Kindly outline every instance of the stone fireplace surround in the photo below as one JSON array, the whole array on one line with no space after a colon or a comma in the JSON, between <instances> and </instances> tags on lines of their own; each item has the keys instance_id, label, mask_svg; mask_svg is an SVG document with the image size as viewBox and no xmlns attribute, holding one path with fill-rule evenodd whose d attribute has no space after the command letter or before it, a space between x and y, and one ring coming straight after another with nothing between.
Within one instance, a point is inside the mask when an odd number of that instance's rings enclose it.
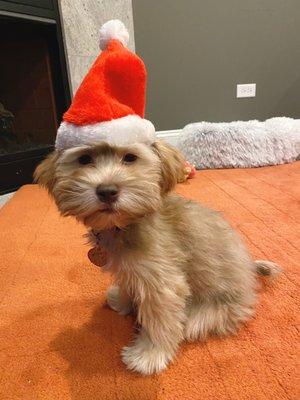
<instances>
[{"instance_id":1,"label":"stone fireplace surround","mask_svg":"<svg viewBox=\"0 0 300 400\"><path fill-rule=\"evenodd\" d=\"M70 88L72 93L76 91L83 78L95 59L100 54L98 42L99 29L102 24L111 19L120 19L125 25L129 31L130 36L129 45L130 50L134 50L134 34L133 25L132 0L60 0L59 4L67 64L69 75Z\"/></svg>"}]
</instances>

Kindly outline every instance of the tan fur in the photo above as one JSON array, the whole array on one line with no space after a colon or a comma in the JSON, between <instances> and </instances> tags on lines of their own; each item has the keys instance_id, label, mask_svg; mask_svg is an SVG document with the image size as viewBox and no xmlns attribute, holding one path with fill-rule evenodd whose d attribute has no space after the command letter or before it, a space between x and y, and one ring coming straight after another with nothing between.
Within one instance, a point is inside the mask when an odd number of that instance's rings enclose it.
<instances>
[{"instance_id":1,"label":"tan fur","mask_svg":"<svg viewBox=\"0 0 300 400\"><path fill-rule=\"evenodd\" d=\"M161 179L160 183L164 194L170 191L175 187L176 183L184 182L186 179L186 175L184 172L184 163L185 161L181 153L174 147L167 144L161 140L159 140L154 143L153 147L155 150L161 161Z\"/></svg>"},{"instance_id":2,"label":"tan fur","mask_svg":"<svg viewBox=\"0 0 300 400\"><path fill-rule=\"evenodd\" d=\"M162 371L173 358L181 341L185 339L189 340L204 339L211 334L223 335L235 332L242 322L246 321L251 317L256 299L256 269L265 274L272 272L274 264L261 261L255 266L239 237L219 214L169 192L175 187L182 164L182 158L176 150L161 142L157 142L151 147L139 144L123 148L110 146L104 143L93 146L74 149L50 156L36 171L36 179L49 189L62 215L72 215L97 232L97 236L91 233L91 238L108 251L109 259L106 266L115 276L115 285L108 290L107 300L111 308L123 315L135 310L141 330L135 341L122 352L123 359L128 368L147 374ZM105 206L96 197L96 187L100 184L114 184L119 188L120 194L112 213L106 213ZM92 164L80 165L77 160L83 153L92 156ZM127 152L137 155L137 160L130 164L124 163L123 157Z\"/></svg>"},{"instance_id":3,"label":"tan fur","mask_svg":"<svg viewBox=\"0 0 300 400\"><path fill-rule=\"evenodd\" d=\"M55 177L56 163L58 159L59 155L57 152L53 152L40 164L39 164L34 173L34 180L39 182L40 185L48 189L48 190L51 194L53 187L55 183Z\"/></svg>"}]
</instances>

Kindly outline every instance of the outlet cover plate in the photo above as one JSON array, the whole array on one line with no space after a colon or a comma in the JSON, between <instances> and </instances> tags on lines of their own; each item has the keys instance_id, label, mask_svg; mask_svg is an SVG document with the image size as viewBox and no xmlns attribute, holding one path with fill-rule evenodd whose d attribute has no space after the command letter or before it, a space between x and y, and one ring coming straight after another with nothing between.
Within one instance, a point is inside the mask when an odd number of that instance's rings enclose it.
<instances>
[{"instance_id":1,"label":"outlet cover plate","mask_svg":"<svg viewBox=\"0 0 300 400\"><path fill-rule=\"evenodd\" d=\"M236 95L237 98L254 97L256 96L256 84L254 83L250 83L252 84L237 84L237 88Z\"/></svg>"}]
</instances>

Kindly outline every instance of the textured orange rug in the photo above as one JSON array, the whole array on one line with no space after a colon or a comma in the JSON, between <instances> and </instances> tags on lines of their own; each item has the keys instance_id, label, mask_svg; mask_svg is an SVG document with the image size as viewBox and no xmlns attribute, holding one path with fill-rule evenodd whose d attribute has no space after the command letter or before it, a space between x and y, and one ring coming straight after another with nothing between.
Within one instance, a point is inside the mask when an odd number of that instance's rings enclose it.
<instances>
[{"instance_id":1,"label":"textured orange rug","mask_svg":"<svg viewBox=\"0 0 300 400\"><path fill-rule=\"evenodd\" d=\"M32 185L21 188L13 198L0 212L0 259L1 267L0 290L0 400L38 400L42 399L109 400L186 400L227 399L234 400L299 399L299 375L296 371L299 339L297 321L299 312L298 271L299 258L300 184L300 162L288 165L247 170L198 171L196 178L178 187L178 192L220 211L243 235L253 257L270 259L280 264L285 271L272 286L262 289L256 317L235 336L224 339L213 338L204 343L183 344L175 361L167 371L158 376L144 377L127 371L120 359L121 348L129 342L133 334L132 317L121 317L105 306L105 291L111 279L88 261L86 247L82 238L84 228L71 219L62 219L45 192Z\"/></svg>"}]
</instances>

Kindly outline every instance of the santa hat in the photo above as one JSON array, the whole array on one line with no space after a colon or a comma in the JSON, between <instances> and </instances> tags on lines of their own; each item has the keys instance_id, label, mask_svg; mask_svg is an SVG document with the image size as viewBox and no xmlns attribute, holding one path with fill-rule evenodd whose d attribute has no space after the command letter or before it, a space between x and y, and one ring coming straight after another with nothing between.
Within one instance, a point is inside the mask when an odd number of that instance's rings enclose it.
<instances>
[{"instance_id":1,"label":"santa hat","mask_svg":"<svg viewBox=\"0 0 300 400\"><path fill-rule=\"evenodd\" d=\"M105 23L100 30L100 49L102 50L78 89L68 110L63 117L63 121L58 129L55 148L61 151L73 147L92 144L102 141L115 145L125 145L139 142L140 143L152 144L155 139L155 129L152 123L144 118L146 79L146 71L144 63L140 58L125 47L130 36L123 23L118 20L112 20Z\"/></svg>"}]
</instances>

